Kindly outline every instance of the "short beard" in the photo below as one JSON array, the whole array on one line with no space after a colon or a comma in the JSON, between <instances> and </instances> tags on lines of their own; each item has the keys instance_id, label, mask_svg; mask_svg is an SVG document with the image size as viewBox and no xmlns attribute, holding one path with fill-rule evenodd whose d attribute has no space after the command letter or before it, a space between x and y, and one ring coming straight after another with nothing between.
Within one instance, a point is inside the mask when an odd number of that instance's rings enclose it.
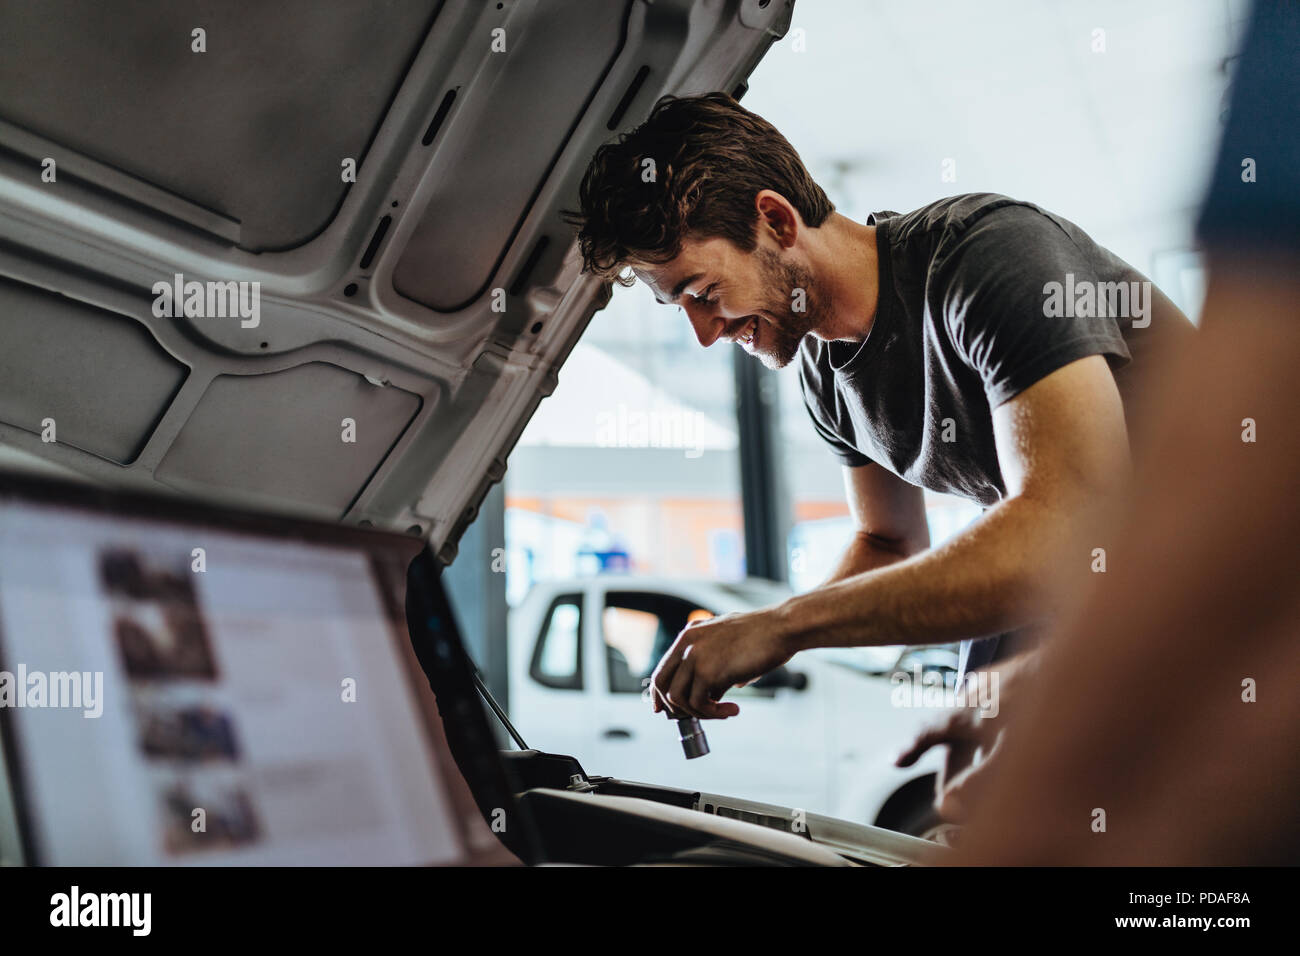
<instances>
[{"instance_id":1,"label":"short beard","mask_svg":"<svg viewBox=\"0 0 1300 956\"><path fill-rule=\"evenodd\" d=\"M788 366L798 353L802 341L817 324L829 305L816 286L811 272L801 266L783 261L780 256L768 249L761 249L757 251L764 289L768 297L767 316L771 321L762 323L763 349L755 354L766 367L775 370ZM794 306L797 300L802 307L797 312ZM796 290L803 292L796 301Z\"/></svg>"}]
</instances>

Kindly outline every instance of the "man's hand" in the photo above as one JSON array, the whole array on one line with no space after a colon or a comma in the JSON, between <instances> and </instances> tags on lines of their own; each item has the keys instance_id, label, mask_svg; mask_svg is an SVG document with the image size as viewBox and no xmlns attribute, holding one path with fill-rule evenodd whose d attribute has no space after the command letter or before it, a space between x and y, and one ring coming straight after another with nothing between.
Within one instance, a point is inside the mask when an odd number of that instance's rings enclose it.
<instances>
[{"instance_id":1,"label":"man's hand","mask_svg":"<svg viewBox=\"0 0 1300 956\"><path fill-rule=\"evenodd\" d=\"M982 717L977 707L960 707L945 719L925 729L907 750L898 756L895 766L908 767L915 763L925 752L938 745L947 745L948 751L943 770L936 782L936 812L946 821L957 823L964 821L968 808L982 784L987 781L995 770L994 758L999 752L1004 721ZM983 751L985 759L973 764L977 751Z\"/></svg>"},{"instance_id":2,"label":"man's hand","mask_svg":"<svg viewBox=\"0 0 1300 956\"><path fill-rule=\"evenodd\" d=\"M795 651L788 639L778 609L730 614L690 624L680 634L652 673L650 689L653 708L656 713L664 711L675 717L724 718L737 715L740 709L734 702L719 703L719 699L732 687L749 683L788 661Z\"/></svg>"},{"instance_id":3,"label":"man's hand","mask_svg":"<svg viewBox=\"0 0 1300 956\"><path fill-rule=\"evenodd\" d=\"M997 683L996 717L984 717L980 707L969 706L957 708L947 717L924 730L907 750L897 756L896 766L909 767L934 746L947 745L948 751L943 771L936 782L936 812L945 820L956 823L964 821L977 795L996 774L1008 724L1024 694L1025 686L1036 679L1040 663L1040 651L1032 650L993 665L987 670L996 671ZM983 752L983 759L974 764L977 752Z\"/></svg>"}]
</instances>

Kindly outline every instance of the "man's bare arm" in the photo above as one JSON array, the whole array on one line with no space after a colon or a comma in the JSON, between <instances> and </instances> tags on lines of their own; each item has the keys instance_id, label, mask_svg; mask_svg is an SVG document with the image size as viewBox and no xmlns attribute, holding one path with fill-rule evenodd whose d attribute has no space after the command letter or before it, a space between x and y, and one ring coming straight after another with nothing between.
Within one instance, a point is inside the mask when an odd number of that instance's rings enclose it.
<instances>
[{"instance_id":1,"label":"man's bare arm","mask_svg":"<svg viewBox=\"0 0 1300 956\"><path fill-rule=\"evenodd\" d=\"M823 586L903 560L929 547L929 535L922 490L904 481L879 465L871 464L859 467L845 467L843 471L847 499L855 527L854 537L832 573Z\"/></svg>"},{"instance_id":2,"label":"man's bare arm","mask_svg":"<svg viewBox=\"0 0 1300 956\"><path fill-rule=\"evenodd\" d=\"M738 704L719 700L730 687L750 682L807 647L935 643L1011 630L1046 616L1051 611L1058 567L1075 577L1088 573L1090 549L1084 532L1101 526L1102 505L1116 497L1128 477L1127 436L1122 403L1104 356L1091 356L1058 369L994 411L994 430L1008 498L943 545L794 597L773 608L710 619L683 630L652 675L654 709L701 717L724 718L739 713Z\"/></svg>"},{"instance_id":3,"label":"man's bare arm","mask_svg":"<svg viewBox=\"0 0 1300 956\"><path fill-rule=\"evenodd\" d=\"M1053 589L1053 566L1065 551L1071 563L1087 568L1088 551L1071 550L1080 533L1091 524L1122 485L1128 472L1127 438L1122 404L1105 358L1093 355L1054 372L994 411L994 430L1009 497L943 546L833 583L789 600L778 609L779 624L792 648L935 642L1000 633L1042 618Z\"/></svg>"}]
</instances>

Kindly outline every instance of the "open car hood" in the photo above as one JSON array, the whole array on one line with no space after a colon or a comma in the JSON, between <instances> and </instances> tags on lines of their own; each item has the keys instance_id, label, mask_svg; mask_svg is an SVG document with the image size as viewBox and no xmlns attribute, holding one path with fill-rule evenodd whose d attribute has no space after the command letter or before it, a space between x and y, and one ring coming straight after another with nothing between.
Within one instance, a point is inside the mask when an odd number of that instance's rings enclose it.
<instances>
[{"instance_id":1,"label":"open car hood","mask_svg":"<svg viewBox=\"0 0 1300 956\"><path fill-rule=\"evenodd\" d=\"M794 0L307 0L200 2L0 1L0 439L5 463L23 462L111 484L418 532L446 562L491 484L503 478L508 454L591 317L608 299L608 285L580 275L575 243L559 212L576 206L577 185L597 145L642 121L661 94L740 90L761 56L788 28Z\"/></svg>"}]
</instances>

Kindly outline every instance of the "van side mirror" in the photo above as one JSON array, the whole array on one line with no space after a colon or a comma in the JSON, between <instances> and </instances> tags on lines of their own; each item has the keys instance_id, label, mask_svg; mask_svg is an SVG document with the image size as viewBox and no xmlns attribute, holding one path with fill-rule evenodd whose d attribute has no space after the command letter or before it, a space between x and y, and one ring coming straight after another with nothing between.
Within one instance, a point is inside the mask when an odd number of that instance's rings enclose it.
<instances>
[{"instance_id":1,"label":"van side mirror","mask_svg":"<svg viewBox=\"0 0 1300 956\"><path fill-rule=\"evenodd\" d=\"M784 688L799 691L804 691L810 682L806 673L792 670L784 666L781 666L760 678L751 685L753 688L774 690Z\"/></svg>"}]
</instances>

